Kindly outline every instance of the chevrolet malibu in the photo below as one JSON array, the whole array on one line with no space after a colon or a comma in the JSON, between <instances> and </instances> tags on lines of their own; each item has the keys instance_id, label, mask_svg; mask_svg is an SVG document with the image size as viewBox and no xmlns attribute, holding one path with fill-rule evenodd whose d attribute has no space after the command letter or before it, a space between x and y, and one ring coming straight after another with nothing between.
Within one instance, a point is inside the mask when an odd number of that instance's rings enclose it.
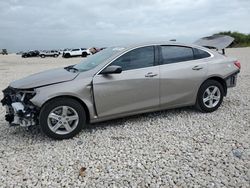
<instances>
[{"instance_id":1,"label":"chevrolet malibu","mask_svg":"<svg viewBox=\"0 0 250 188\"><path fill-rule=\"evenodd\" d=\"M125 47L110 47L94 55L89 57L81 63L63 68L59 68L35 74L13 82L3 91L4 97L1 102L6 108L6 120L12 125L19 125L23 127L27 127L35 125L39 125L41 129L46 135L55 139L65 139L73 137L83 129L87 124L136 114L187 106L194 106L202 112L212 112L219 108L227 93L227 89L236 85L237 74L240 72L240 65L239 61L229 58L210 49L195 45L189 45L171 42L160 43L137 45Z\"/></svg>"}]
</instances>

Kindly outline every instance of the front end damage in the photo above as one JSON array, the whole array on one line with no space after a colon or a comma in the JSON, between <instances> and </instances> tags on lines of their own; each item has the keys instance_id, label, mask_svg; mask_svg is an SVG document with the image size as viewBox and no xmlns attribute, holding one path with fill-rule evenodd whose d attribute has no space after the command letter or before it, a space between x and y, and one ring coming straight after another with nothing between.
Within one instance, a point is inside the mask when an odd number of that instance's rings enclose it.
<instances>
[{"instance_id":1,"label":"front end damage","mask_svg":"<svg viewBox=\"0 0 250 188\"><path fill-rule=\"evenodd\" d=\"M3 91L4 97L1 101L2 105L6 107L6 113L5 117L6 121L8 121L10 125L19 125L23 127L28 127L33 125L37 125L38 123L39 108L32 104L31 100L36 94L34 89L24 89L26 90L21 89L17 89L9 87L4 90Z\"/></svg>"}]
</instances>

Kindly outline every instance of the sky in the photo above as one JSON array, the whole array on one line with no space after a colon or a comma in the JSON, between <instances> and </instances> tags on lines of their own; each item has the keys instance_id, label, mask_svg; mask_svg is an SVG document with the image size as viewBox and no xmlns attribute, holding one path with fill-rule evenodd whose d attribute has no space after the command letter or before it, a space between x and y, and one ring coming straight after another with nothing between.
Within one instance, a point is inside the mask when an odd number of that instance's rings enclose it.
<instances>
[{"instance_id":1,"label":"sky","mask_svg":"<svg viewBox=\"0 0 250 188\"><path fill-rule=\"evenodd\" d=\"M250 0L121 0L62 0L0 0L0 49L6 48L10 51L22 51L34 49L57 49L87 47L95 46L102 47L154 41L166 41L172 39L177 39L177 41L191 43L201 37L207 36L220 31L237 31L245 33L250 33Z\"/></svg>"}]
</instances>

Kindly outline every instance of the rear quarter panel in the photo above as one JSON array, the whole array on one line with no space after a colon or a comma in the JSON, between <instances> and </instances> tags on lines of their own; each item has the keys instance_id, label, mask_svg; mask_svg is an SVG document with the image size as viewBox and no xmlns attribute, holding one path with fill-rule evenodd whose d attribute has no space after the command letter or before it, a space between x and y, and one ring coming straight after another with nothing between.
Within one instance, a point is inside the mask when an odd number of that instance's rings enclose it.
<instances>
[{"instance_id":1,"label":"rear quarter panel","mask_svg":"<svg viewBox=\"0 0 250 188\"><path fill-rule=\"evenodd\" d=\"M207 78L213 77L216 76L224 79L225 78L237 71L238 69L234 64L234 63L236 60L237 59L227 57L219 54L218 54L213 57L215 58L210 59L209 63L208 61L207 74Z\"/></svg>"}]
</instances>

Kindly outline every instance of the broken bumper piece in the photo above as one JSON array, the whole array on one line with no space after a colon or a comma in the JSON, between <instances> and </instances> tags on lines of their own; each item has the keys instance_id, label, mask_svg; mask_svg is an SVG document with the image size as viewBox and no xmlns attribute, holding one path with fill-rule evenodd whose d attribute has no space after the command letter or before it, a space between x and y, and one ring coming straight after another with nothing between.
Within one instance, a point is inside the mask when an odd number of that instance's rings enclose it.
<instances>
[{"instance_id":1,"label":"broken bumper piece","mask_svg":"<svg viewBox=\"0 0 250 188\"><path fill-rule=\"evenodd\" d=\"M4 91L3 89L4 97L1 101L2 105L6 107L6 113L5 117L6 121L8 121L10 125L19 125L23 127L27 127L38 124L38 119L39 109L30 102L31 101L29 100L35 96L35 91L31 89L32 90L20 90L8 87Z\"/></svg>"}]
</instances>

